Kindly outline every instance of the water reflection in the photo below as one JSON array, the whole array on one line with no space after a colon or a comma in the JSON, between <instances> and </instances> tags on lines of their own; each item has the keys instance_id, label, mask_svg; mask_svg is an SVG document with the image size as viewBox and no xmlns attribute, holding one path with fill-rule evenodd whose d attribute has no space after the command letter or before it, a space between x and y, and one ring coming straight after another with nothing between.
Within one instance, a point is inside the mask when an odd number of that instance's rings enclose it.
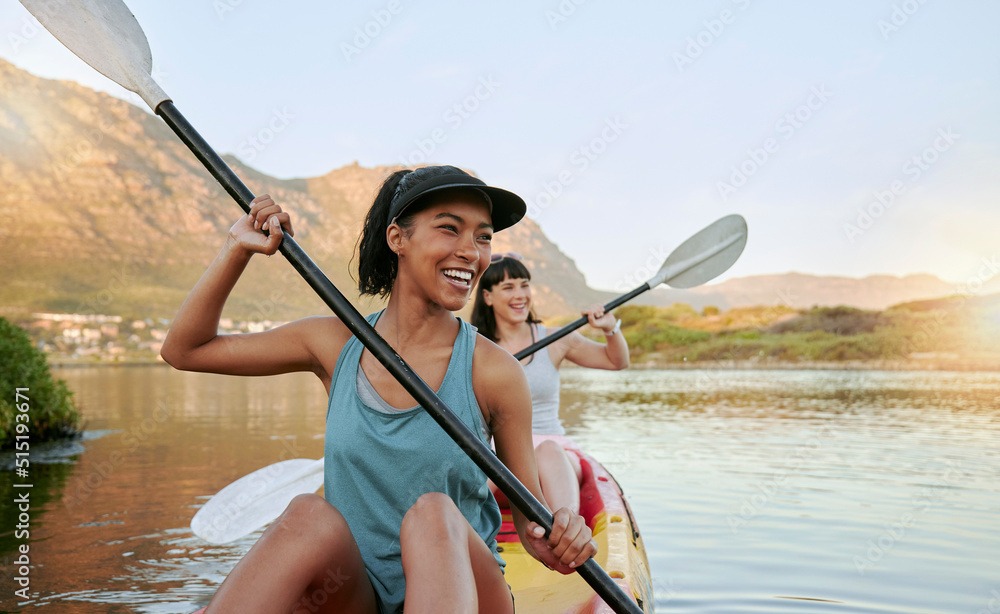
<instances>
[{"instance_id":1,"label":"water reflection","mask_svg":"<svg viewBox=\"0 0 1000 614\"><path fill-rule=\"evenodd\" d=\"M998 515L1000 511L1000 375L952 373L771 371L629 371L618 373L566 370L563 374L562 412L570 435L614 473L627 492L643 533L653 571L658 611L883 612L979 612L1000 586ZM206 497L245 473L287 458L320 458L326 401L322 387L311 374L265 378L235 378L176 372L167 368L93 368L61 371L83 406L93 436L50 451L33 450L32 536L32 601L25 610L43 607L62 612L190 612L202 605L259 534L222 547L210 546L190 534L189 521ZM2 518L11 526L10 493L0 487ZM17 542L9 532L0 536L0 553L10 553Z\"/></svg>"},{"instance_id":2,"label":"water reflection","mask_svg":"<svg viewBox=\"0 0 1000 614\"><path fill-rule=\"evenodd\" d=\"M853 611L978 611L1000 569L993 554L1000 545L995 527L1000 507L998 441L1000 378L996 374L865 372L630 372L622 379L579 371L563 373L568 390L562 399L575 419L572 435L620 476L645 533L655 574L674 589L659 592L658 606L669 611L826 611L843 601ZM775 601L787 596L797 596L793 603Z\"/></svg>"}]
</instances>

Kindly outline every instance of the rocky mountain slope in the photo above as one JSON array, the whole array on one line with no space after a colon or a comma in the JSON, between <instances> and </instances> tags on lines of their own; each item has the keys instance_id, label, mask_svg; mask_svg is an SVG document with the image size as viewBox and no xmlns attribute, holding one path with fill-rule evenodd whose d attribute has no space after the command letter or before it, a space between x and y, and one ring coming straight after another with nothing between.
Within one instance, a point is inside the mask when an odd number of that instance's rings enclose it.
<instances>
[{"instance_id":1,"label":"rocky mountain slope","mask_svg":"<svg viewBox=\"0 0 1000 614\"><path fill-rule=\"evenodd\" d=\"M0 60L0 251L0 314L32 311L99 313L170 318L217 251L240 210L160 119L131 104L70 82L41 79ZM376 307L372 302L359 302L349 267L362 219L382 179L398 167L345 166L317 178L277 179L227 158L254 193L270 193L293 214L297 240L344 294L364 311ZM680 301L700 309L710 304L722 309L753 305L783 305L796 308L840 304L878 310L897 303L956 294L958 287L929 275L874 276L861 279L791 274L746 277L684 291L662 287L635 300L637 304L667 305ZM607 301L616 294L591 289L573 261L552 244L534 221L529 219L496 236L493 249L523 253L533 271L537 312L544 317L572 314L594 301ZM282 258L257 258L237 287L225 314L237 318L281 320L329 311ZM981 280L977 293L1000 292L999 276Z\"/></svg>"},{"instance_id":2,"label":"rocky mountain slope","mask_svg":"<svg viewBox=\"0 0 1000 614\"><path fill-rule=\"evenodd\" d=\"M0 304L6 311L30 310L88 313L123 313L170 317L219 248L239 209L161 121L129 103L72 83L37 78L0 59L0 210L6 223L0 225L2 246ZM365 168L354 164L318 177L283 181L228 159L254 193L269 193L293 215L297 240L350 300L358 297L348 269L362 219L382 179L397 167ZM549 241L534 222L529 220L495 237L495 250L524 253L538 276L537 301L541 313L557 314L598 299L572 261ZM256 259L228 304L228 316L278 320L328 311L282 259Z\"/></svg>"},{"instance_id":3,"label":"rocky mountain slope","mask_svg":"<svg viewBox=\"0 0 1000 614\"><path fill-rule=\"evenodd\" d=\"M928 274L917 274L904 276L874 275L861 278L810 275L798 273L750 276L682 291L662 287L648 294L647 303L664 306L683 301L699 309L711 305L724 309L748 306L784 306L801 309L817 306L847 305L864 309L881 310L900 303L956 295L983 295L1000 292L1000 275L985 266L983 278L977 277L962 283L950 283Z\"/></svg>"}]
</instances>

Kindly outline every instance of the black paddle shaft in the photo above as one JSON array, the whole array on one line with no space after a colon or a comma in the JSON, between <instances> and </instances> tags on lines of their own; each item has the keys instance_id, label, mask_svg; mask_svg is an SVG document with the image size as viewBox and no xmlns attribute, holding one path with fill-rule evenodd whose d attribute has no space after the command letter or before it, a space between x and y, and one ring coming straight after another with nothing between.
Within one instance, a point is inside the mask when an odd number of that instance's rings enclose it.
<instances>
[{"instance_id":1,"label":"black paddle shaft","mask_svg":"<svg viewBox=\"0 0 1000 614\"><path fill-rule=\"evenodd\" d=\"M499 460L386 342L332 283L290 236L285 234L279 250L320 297L372 354L416 400L526 517L543 527L547 534L551 531L553 517ZM187 121L170 100L158 104L156 111L224 188L245 211L249 213L254 195L232 170ZM593 559L589 559L578 569L579 573L617 614L641 614L642 610L633 603Z\"/></svg>"},{"instance_id":2,"label":"black paddle shaft","mask_svg":"<svg viewBox=\"0 0 1000 614\"><path fill-rule=\"evenodd\" d=\"M515 354L515 358L520 360L587 324L588 318L584 316L558 330L554 333L539 340ZM644 284L604 305L605 313L610 311L650 289L648 282Z\"/></svg>"}]
</instances>

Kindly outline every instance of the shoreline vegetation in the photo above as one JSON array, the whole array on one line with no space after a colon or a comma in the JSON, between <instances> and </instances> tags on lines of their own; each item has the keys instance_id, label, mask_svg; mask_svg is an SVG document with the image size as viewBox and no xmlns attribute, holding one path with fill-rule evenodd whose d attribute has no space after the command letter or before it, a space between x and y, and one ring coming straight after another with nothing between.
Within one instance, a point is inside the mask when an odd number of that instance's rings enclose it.
<instances>
[{"instance_id":1,"label":"shoreline vegetation","mask_svg":"<svg viewBox=\"0 0 1000 614\"><path fill-rule=\"evenodd\" d=\"M801 309L784 306L737 307L723 311L709 305L700 311L678 302L668 307L627 305L615 310L629 345L633 369L783 369L1000 371L1000 295L981 296L961 295L944 298L903 303L878 311L842 306ZM164 365L158 354L170 320L124 316L34 313L11 319L27 332L35 347L44 352L49 366L61 368L106 365ZM221 319L219 334L258 332L283 323L271 321L258 322ZM575 318L569 315L545 319L546 324L557 328ZM580 332L590 335L586 326Z\"/></svg>"},{"instance_id":2,"label":"shoreline vegetation","mask_svg":"<svg viewBox=\"0 0 1000 614\"><path fill-rule=\"evenodd\" d=\"M1000 353L979 357L963 357L950 355L928 356L917 359L885 360L855 360L825 361L769 359L753 359L738 361L721 360L668 362L651 357L630 364L630 369L653 370L824 370L893 371L1000 371ZM170 367L164 361L83 361L49 362L51 369L60 369L135 367ZM572 369L581 367L568 363L564 368Z\"/></svg>"},{"instance_id":3,"label":"shoreline vegetation","mask_svg":"<svg viewBox=\"0 0 1000 614\"><path fill-rule=\"evenodd\" d=\"M980 296L961 295L938 299L908 302L878 312L842 306L797 309L786 306L742 307L722 311L709 305L699 312L683 302L664 307L626 305L615 311L630 347L632 369L673 369L967 371L1000 371L1000 295ZM101 315L35 313L0 320L4 388L29 387L32 395L32 442L74 435L79 430L80 416L64 383L51 377L50 369L94 366L165 365L158 353L170 321L162 319ZM4 398L0 400L0 449L14 442L16 408ZM262 331L282 322L256 322L221 319L219 334ZM546 324L556 328L574 319L573 315L547 319ZM593 336L585 326L583 333Z\"/></svg>"},{"instance_id":4,"label":"shoreline vegetation","mask_svg":"<svg viewBox=\"0 0 1000 614\"><path fill-rule=\"evenodd\" d=\"M878 312L842 306L802 309L780 306L734 308L723 312L709 305L700 312L680 302L668 307L625 305L616 311L629 344L633 368L700 369L801 369L1000 371L1000 296L973 297L964 295L899 304ZM551 322L557 326L571 320L567 317Z\"/></svg>"},{"instance_id":5,"label":"shoreline vegetation","mask_svg":"<svg viewBox=\"0 0 1000 614\"><path fill-rule=\"evenodd\" d=\"M630 304L615 310L630 348L633 369L680 369L952 371L1000 371L1000 295L980 296L964 295L903 303L878 312L842 306L799 309L786 306L739 307L723 311L709 305L699 312L683 302L664 307ZM158 354L170 324L169 320L109 315L34 313L0 320L0 375L5 391L18 387L30 389L31 443L78 435L81 417L64 382L51 377L50 369L98 366L166 366ZM14 447L17 409L6 393L0 400L0 450ZM254 322L222 318L219 334L258 332L283 323L270 321ZM573 315L546 319L548 326L558 327L575 319ZM583 333L596 338L585 326Z\"/></svg>"},{"instance_id":6,"label":"shoreline vegetation","mask_svg":"<svg viewBox=\"0 0 1000 614\"><path fill-rule=\"evenodd\" d=\"M45 355L35 347L27 332L4 318L0 318L0 418L0 450L15 449L26 452L33 444L51 440L77 436L80 432L81 415L72 398L73 394L63 381L52 377ZM18 467L22 466L19 461L27 461L19 456Z\"/></svg>"}]
</instances>

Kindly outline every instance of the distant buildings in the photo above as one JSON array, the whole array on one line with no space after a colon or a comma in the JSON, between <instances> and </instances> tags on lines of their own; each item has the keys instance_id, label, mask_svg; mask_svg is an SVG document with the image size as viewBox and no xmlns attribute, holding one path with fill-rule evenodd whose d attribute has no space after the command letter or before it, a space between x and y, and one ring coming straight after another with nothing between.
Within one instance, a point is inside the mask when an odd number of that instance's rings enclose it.
<instances>
[{"instance_id":1,"label":"distant buildings","mask_svg":"<svg viewBox=\"0 0 1000 614\"><path fill-rule=\"evenodd\" d=\"M171 321L161 318L153 318L125 320L122 316L98 314L34 313L21 323L35 342L36 346L48 355L53 362L153 362L162 361L159 355ZM239 321L226 317L219 320L218 335L268 331L283 322L265 321L261 322Z\"/></svg>"}]
</instances>

